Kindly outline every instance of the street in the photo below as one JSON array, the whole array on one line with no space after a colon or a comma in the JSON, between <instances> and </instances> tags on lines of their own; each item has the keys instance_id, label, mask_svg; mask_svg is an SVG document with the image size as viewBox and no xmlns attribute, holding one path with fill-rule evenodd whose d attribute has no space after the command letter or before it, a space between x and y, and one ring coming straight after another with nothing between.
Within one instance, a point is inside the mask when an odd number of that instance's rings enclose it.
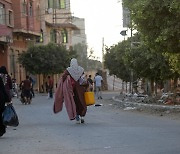
<instances>
[{"instance_id":1,"label":"street","mask_svg":"<svg viewBox=\"0 0 180 154\"><path fill-rule=\"evenodd\" d=\"M0 154L78 154L180 154L180 121L176 120L172 120L164 118L121 110L113 107L113 102L110 98L115 95L118 95L118 92L103 92L103 100L96 100L96 104L102 104L102 106L89 106L85 120L85 124L78 124L74 121L69 120L64 106L62 113L54 114L53 111L53 99L47 99L46 94L37 94L30 105L22 105L17 97L13 99L14 106L19 117L20 126L16 127L8 127L7 132L4 136L0 138Z\"/></svg>"}]
</instances>

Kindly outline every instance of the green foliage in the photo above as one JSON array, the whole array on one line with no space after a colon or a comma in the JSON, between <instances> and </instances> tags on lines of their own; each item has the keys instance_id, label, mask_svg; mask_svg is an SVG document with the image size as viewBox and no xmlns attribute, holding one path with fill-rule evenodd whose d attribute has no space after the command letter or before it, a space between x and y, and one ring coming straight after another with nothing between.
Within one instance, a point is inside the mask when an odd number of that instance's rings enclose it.
<instances>
[{"instance_id":1,"label":"green foliage","mask_svg":"<svg viewBox=\"0 0 180 154\"><path fill-rule=\"evenodd\" d=\"M179 75L180 73L180 54L176 53L178 54L166 53L163 55L169 59L169 63L172 68L172 70L175 74L176 71Z\"/></svg>"},{"instance_id":2,"label":"green foliage","mask_svg":"<svg viewBox=\"0 0 180 154\"><path fill-rule=\"evenodd\" d=\"M177 69L176 71L172 71L172 67L169 62L169 56L163 54L159 52L155 52L155 51L149 48L142 43L137 44L133 45L133 41L138 42L140 42L140 38L138 34L133 37L127 40L122 42L117 45L110 47L112 48L106 49L107 53L105 56L105 65L109 70L111 75L115 75L125 81L130 81L130 73L132 70L133 74L133 78L134 82L137 78L144 78L155 81L161 81L177 77L179 75ZM179 58L178 55L175 59L175 57L171 57L171 63L176 63Z\"/></svg>"},{"instance_id":3,"label":"green foliage","mask_svg":"<svg viewBox=\"0 0 180 154\"><path fill-rule=\"evenodd\" d=\"M58 46L54 44L47 44L49 45L35 46L31 47L25 52L20 55L18 59L20 64L30 73L35 74L46 74L44 75L51 74L55 74L60 73L68 66L70 58L71 58L69 54L70 52L63 46Z\"/></svg>"},{"instance_id":4,"label":"green foliage","mask_svg":"<svg viewBox=\"0 0 180 154\"><path fill-rule=\"evenodd\" d=\"M130 50L127 50L125 55L124 57L125 61L129 66L136 74L139 78L145 78L147 79L156 81L169 79L174 76L174 73L173 73L166 57L164 57L162 53L154 52L143 45L141 45L139 46Z\"/></svg>"},{"instance_id":5,"label":"green foliage","mask_svg":"<svg viewBox=\"0 0 180 154\"><path fill-rule=\"evenodd\" d=\"M180 20L180 1L178 0L123 0L123 4L131 11L131 18L134 24L136 29L144 36L144 40L148 45L151 48L155 49L155 51L164 52L179 53L180 51Z\"/></svg>"},{"instance_id":6,"label":"green foliage","mask_svg":"<svg viewBox=\"0 0 180 154\"><path fill-rule=\"evenodd\" d=\"M123 57L123 56L125 52L125 50L127 46L126 42L124 40L124 42L117 44L119 45L112 46L112 47L108 49L109 48L106 48L105 61L104 63L106 68L110 70L109 71L110 75L116 75L117 77L122 79L122 80L127 82L130 81L130 72L131 72L130 70L125 64L122 57Z\"/></svg>"}]
</instances>

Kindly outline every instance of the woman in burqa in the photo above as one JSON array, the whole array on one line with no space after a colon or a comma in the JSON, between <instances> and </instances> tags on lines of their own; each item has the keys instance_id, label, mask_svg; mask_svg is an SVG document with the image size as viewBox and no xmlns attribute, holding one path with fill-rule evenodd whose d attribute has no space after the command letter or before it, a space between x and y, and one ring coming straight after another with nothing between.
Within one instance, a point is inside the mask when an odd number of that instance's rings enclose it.
<instances>
[{"instance_id":1,"label":"woman in burqa","mask_svg":"<svg viewBox=\"0 0 180 154\"><path fill-rule=\"evenodd\" d=\"M3 124L2 114L4 110L5 106L5 102L8 102L8 96L5 90L5 89L4 83L1 77L1 74L0 77L0 137L3 136L3 135L6 131L6 126L4 125Z\"/></svg>"},{"instance_id":2,"label":"woman in burqa","mask_svg":"<svg viewBox=\"0 0 180 154\"><path fill-rule=\"evenodd\" d=\"M84 116L86 115L87 107L85 102L84 93L88 85L86 82L82 83L82 81L80 82L82 76L84 72L84 69L80 66L78 66L77 60L74 58L73 58L70 63L70 67L67 68L60 79L58 86L56 90L55 96L54 107L54 113L58 113L58 112L62 111L63 103L64 101L66 108L70 121L76 119L77 123L84 123Z\"/></svg>"},{"instance_id":3,"label":"woman in burqa","mask_svg":"<svg viewBox=\"0 0 180 154\"><path fill-rule=\"evenodd\" d=\"M8 98L9 98L8 102L11 102L12 98L12 80L10 76L7 71L7 70L5 66L1 66L0 69L0 73L5 86L6 93L8 94Z\"/></svg>"}]
</instances>

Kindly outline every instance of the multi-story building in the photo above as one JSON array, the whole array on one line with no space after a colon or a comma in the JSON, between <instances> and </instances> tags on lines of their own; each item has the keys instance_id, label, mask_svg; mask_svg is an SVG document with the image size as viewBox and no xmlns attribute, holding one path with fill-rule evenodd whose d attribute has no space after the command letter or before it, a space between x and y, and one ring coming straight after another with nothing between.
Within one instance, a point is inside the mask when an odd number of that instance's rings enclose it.
<instances>
[{"instance_id":1,"label":"multi-story building","mask_svg":"<svg viewBox=\"0 0 180 154\"><path fill-rule=\"evenodd\" d=\"M9 52L10 58L10 71L12 75L12 77L16 78L18 83L19 83L26 78L25 77L26 73L24 68L19 64L18 63L18 57L22 52L26 52L29 46L36 44L37 38L39 38L41 33L40 20L40 0L13 0L12 2L12 6L14 13L14 19L13 38L13 42L10 47L10 54Z\"/></svg>"},{"instance_id":2,"label":"multi-story building","mask_svg":"<svg viewBox=\"0 0 180 154\"><path fill-rule=\"evenodd\" d=\"M12 8L12 4L11 0L0 0L0 66L4 65L5 66L6 66L8 70L10 69L10 65L9 62L10 58L9 51L10 45L12 42L12 29L14 25L13 12Z\"/></svg>"},{"instance_id":3,"label":"multi-story building","mask_svg":"<svg viewBox=\"0 0 180 154\"><path fill-rule=\"evenodd\" d=\"M40 11L41 17L40 15L41 21L41 29L42 35L41 33L40 43L44 44L45 45L51 42L57 44L66 46L67 50L68 49L72 46L72 37L73 31L78 29L72 22L72 17L70 7L70 0L41 0L40 3L41 8ZM41 79L39 83L40 85L44 85L44 83L43 82L47 79L43 79L43 76L40 76L40 80ZM59 78L59 75L54 75L54 83L57 83Z\"/></svg>"},{"instance_id":4,"label":"multi-story building","mask_svg":"<svg viewBox=\"0 0 180 154\"><path fill-rule=\"evenodd\" d=\"M88 44L87 43L85 29L85 20L84 18L74 17L72 19L72 23L78 27L78 30L74 31L73 30L72 39L72 45L74 45L80 43L84 45Z\"/></svg>"},{"instance_id":5,"label":"multi-story building","mask_svg":"<svg viewBox=\"0 0 180 154\"><path fill-rule=\"evenodd\" d=\"M71 45L72 47L72 34L73 30L77 30L78 28L73 24L72 23L72 17L70 9L70 0L44 0L46 1L41 1L41 14L44 14L44 16L42 16L41 25L43 33L43 43L46 44L50 42L56 43L58 44L65 45L68 50Z\"/></svg>"},{"instance_id":6,"label":"multi-story building","mask_svg":"<svg viewBox=\"0 0 180 154\"><path fill-rule=\"evenodd\" d=\"M68 50L72 45L72 35L73 31L78 29L72 22L72 17L70 9L70 0L0 0L0 65L4 65L8 67L8 72L13 76L11 77L16 78L18 83L25 79L25 75L28 73L18 62L18 58L21 53L27 51L28 47L38 44L42 44L47 45L50 41L58 44L65 45ZM38 86L42 84L39 80ZM41 77L38 78L41 79Z\"/></svg>"}]
</instances>

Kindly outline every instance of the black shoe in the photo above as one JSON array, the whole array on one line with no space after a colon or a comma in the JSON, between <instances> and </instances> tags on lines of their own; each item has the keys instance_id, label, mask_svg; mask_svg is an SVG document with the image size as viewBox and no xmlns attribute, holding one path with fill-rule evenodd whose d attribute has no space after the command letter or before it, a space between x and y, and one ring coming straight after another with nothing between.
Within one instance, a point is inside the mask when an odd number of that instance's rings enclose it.
<instances>
[{"instance_id":1,"label":"black shoe","mask_svg":"<svg viewBox=\"0 0 180 154\"><path fill-rule=\"evenodd\" d=\"M102 99L101 95L100 98L101 99Z\"/></svg>"}]
</instances>

